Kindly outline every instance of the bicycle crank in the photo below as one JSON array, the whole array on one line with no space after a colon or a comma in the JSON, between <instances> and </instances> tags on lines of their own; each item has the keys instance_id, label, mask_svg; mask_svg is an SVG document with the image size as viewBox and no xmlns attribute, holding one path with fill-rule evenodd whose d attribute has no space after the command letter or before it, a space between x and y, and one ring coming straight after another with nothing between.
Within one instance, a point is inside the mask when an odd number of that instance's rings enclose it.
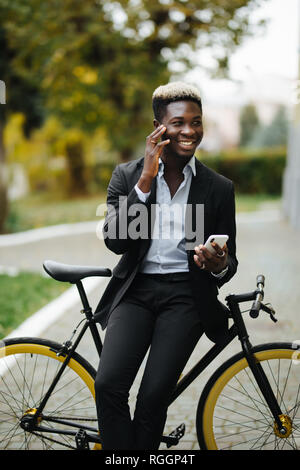
<instances>
[{"instance_id":1,"label":"bicycle crank","mask_svg":"<svg viewBox=\"0 0 300 470\"><path fill-rule=\"evenodd\" d=\"M275 421L274 426L274 431L276 436L280 438L288 438L291 434L293 429L292 428L292 421L290 417L287 415L283 414L279 416L282 425L280 429L278 425Z\"/></svg>"}]
</instances>

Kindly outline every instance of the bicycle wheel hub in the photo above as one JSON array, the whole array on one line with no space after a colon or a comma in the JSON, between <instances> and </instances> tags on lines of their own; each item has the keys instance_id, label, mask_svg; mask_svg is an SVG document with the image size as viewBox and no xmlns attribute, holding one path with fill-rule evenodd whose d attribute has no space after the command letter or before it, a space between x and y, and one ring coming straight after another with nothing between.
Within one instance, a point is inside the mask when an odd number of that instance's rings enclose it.
<instances>
[{"instance_id":1,"label":"bicycle wheel hub","mask_svg":"<svg viewBox=\"0 0 300 470\"><path fill-rule=\"evenodd\" d=\"M20 424L22 428L26 431L31 431L36 425L36 423L40 423L42 419L41 415L36 419L35 413L36 415L37 409L35 408L30 408L25 411L25 412L20 421Z\"/></svg>"},{"instance_id":2,"label":"bicycle wheel hub","mask_svg":"<svg viewBox=\"0 0 300 470\"><path fill-rule=\"evenodd\" d=\"M291 418L287 415L282 414L282 415L278 416L282 424L282 425L281 429L275 421L274 426L274 431L276 436L280 438L287 438L291 435L292 431L292 422Z\"/></svg>"}]
</instances>

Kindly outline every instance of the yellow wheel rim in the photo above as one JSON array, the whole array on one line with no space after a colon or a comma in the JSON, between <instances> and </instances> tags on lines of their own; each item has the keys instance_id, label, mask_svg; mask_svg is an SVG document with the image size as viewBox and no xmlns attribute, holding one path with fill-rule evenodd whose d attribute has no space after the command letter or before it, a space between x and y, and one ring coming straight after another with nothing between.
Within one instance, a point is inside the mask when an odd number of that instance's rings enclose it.
<instances>
[{"instance_id":1,"label":"yellow wheel rim","mask_svg":"<svg viewBox=\"0 0 300 470\"><path fill-rule=\"evenodd\" d=\"M216 381L212 387L207 397L203 414L203 425L204 439L208 450L218 450L214 435L213 424L214 410L219 396L225 386L235 375L248 366L247 359L243 358L236 362L226 369ZM300 353L292 350L277 349L271 350L271 349L255 353L256 359L260 362L273 359L282 359L299 360L300 357Z\"/></svg>"},{"instance_id":2,"label":"yellow wheel rim","mask_svg":"<svg viewBox=\"0 0 300 470\"><path fill-rule=\"evenodd\" d=\"M25 353L29 353L38 354L50 357L61 362L64 362L64 356L57 356L55 352L50 349L49 346L46 346L33 343L17 343L19 344L14 344L3 347L0 350L0 358L6 356L17 354ZM88 387L95 400L94 379L84 367L75 360L71 359L68 365L85 383Z\"/></svg>"}]
</instances>

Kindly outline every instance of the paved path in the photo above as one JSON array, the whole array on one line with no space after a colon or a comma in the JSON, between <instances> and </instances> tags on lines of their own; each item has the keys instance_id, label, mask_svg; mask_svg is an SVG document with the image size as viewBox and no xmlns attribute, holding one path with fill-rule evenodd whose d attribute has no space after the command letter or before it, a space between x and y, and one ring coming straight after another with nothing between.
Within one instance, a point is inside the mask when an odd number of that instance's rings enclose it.
<instances>
[{"instance_id":1,"label":"paved path","mask_svg":"<svg viewBox=\"0 0 300 470\"><path fill-rule=\"evenodd\" d=\"M299 232L295 232L276 210L238 216L237 226L238 232L237 241L239 265L238 274L220 290L220 301L230 293L246 292L255 289L256 274L264 274L266 278L265 291L265 302L271 302L276 311L279 321L275 323L271 322L268 316L261 315L257 320L247 319L247 324L252 343L257 344L272 341L289 341L300 340L299 306L300 302L299 276L300 268ZM39 242L1 246L0 236L0 264L8 266L33 267L40 270L44 259L52 259L73 264L98 264L111 267L115 264L117 257L111 256L105 248L103 242L97 239L94 230L80 231L77 233L61 235L49 240L45 238ZM169 409L165 433L171 431L183 421L186 425L186 433L180 444L172 449L199 449L196 436L195 419L198 400L202 389L210 375L223 360L239 350L239 343L235 340L224 352L221 358L217 358L203 375L195 381ZM82 318L79 303L75 308L69 309L55 323L39 335L43 337L55 338L58 342L67 339L76 323ZM213 344L204 336L199 342L187 365L187 371L196 361ZM88 334L80 346L79 351L90 360L93 365L97 368L97 357ZM106 280L94 288L90 296L91 306L95 307L108 280ZM131 392L130 405L134 408L135 398L143 367L143 364Z\"/></svg>"}]
</instances>

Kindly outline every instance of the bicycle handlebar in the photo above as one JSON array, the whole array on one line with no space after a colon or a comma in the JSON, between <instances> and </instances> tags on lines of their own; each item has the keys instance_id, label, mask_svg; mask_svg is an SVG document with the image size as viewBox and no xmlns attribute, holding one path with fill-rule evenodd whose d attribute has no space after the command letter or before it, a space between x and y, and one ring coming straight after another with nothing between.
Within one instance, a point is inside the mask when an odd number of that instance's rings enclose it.
<instances>
[{"instance_id":1,"label":"bicycle handlebar","mask_svg":"<svg viewBox=\"0 0 300 470\"><path fill-rule=\"evenodd\" d=\"M230 302L234 304L238 304L242 302L253 301L252 306L248 314L253 318L258 318L260 310L262 310L270 315L271 320L275 322L278 320L274 317L275 312L270 304L265 305L262 302L264 298L264 291L265 277L262 275L258 275L256 279L257 286L257 290L247 293L234 295L234 294L227 296L225 300L227 301L230 309L231 309Z\"/></svg>"},{"instance_id":2,"label":"bicycle handlebar","mask_svg":"<svg viewBox=\"0 0 300 470\"><path fill-rule=\"evenodd\" d=\"M250 313L251 318L257 318L261 307L261 303L264 297L264 289L263 291L265 281L265 277L262 275L258 275L256 279L257 287L256 293L256 297L253 303L249 315Z\"/></svg>"}]
</instances>

